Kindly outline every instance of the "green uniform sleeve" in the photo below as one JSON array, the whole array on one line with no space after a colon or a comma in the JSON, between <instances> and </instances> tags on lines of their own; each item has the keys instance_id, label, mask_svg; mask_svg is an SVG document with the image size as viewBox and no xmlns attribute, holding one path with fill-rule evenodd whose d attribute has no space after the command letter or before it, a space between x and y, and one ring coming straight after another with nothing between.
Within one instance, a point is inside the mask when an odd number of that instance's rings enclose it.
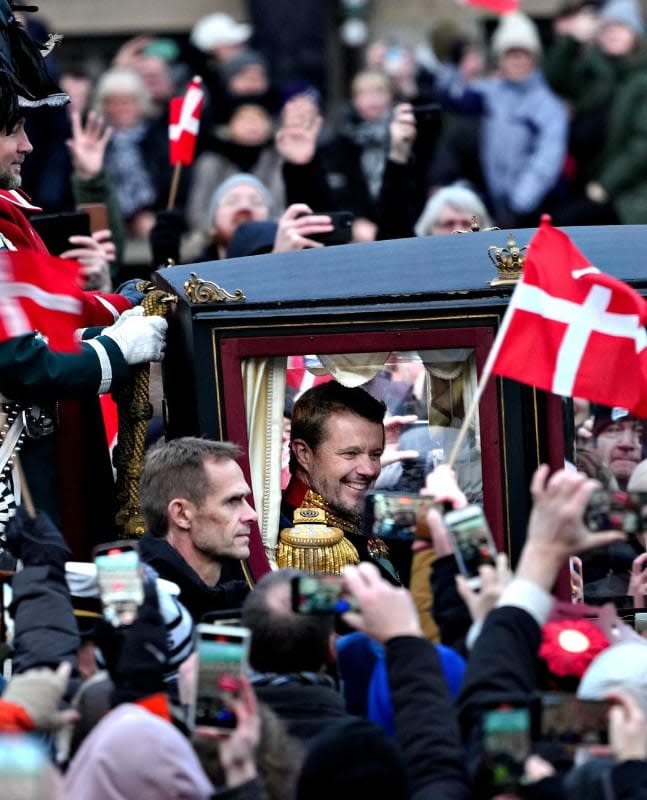
<instances>
[{"instance_id":1,"label":"green uniform sleeve","mask_svg":"<svg viewBox=\"0 0 647 800\"><path fill-rule=\"evenodd\" d=\"M117 384L123 382L128 374L128 366L117 344L110 337L100 336L81 344L80 352L71 354L56 352L50 349L44 340L36 334L27 334L0 343L0 393L7 399L24 402L53 402L73 396L92 395L109 391Z\"/></svg>"}]
</instances>

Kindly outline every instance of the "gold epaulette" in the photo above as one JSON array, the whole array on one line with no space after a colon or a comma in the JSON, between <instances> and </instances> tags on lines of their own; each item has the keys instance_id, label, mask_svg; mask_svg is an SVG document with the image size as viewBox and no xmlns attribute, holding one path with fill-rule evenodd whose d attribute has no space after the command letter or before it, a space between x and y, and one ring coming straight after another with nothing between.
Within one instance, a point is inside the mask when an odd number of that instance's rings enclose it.
<instances>
[{"instance_id":1,"label":"gold epaulette","mask_svg":"<svg viewBox=\"0 0 647 800\"><path fill-rule=\"evenodd\" d=\"M359 557L356 549L345 537L341 528L328 526L324 509L305 507L300 507L294 511L294 527L281 529L278 543L276 560L279 567L290 567L302 570L309 574L324 573L340 574L344 566L359 563Z\"/></svg>"}]
</instances>

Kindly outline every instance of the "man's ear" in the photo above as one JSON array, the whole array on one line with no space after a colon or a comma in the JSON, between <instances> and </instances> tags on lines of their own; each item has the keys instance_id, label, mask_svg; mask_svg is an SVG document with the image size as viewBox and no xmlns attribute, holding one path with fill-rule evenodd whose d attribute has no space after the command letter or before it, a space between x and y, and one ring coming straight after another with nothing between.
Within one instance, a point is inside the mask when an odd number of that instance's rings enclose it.
<instances>
[{"instance_id":1,"label":"man's ear","mask_svg":"<svg viewBox=\"0 0 647 800\"><path fill-rule=\"evenodd\" d=\"M167 507L167 512L169 523L169 527L173 526L174 528L182 530L190 530L193 514L193 504L188 500L184 498L173 498L169 503Z\"/></svg>"},{"instance_id":2,"label":"man's ear","mask_svg":"<svg viewBox=\"0 0 647 800\"><path fill-rule=\"evenodd\" d=\"M309 474L313 456L313 452L310 446L303 439L293 439L291 442L291 448L297 463L302 470Z\"/></svg>"}]
</instances>

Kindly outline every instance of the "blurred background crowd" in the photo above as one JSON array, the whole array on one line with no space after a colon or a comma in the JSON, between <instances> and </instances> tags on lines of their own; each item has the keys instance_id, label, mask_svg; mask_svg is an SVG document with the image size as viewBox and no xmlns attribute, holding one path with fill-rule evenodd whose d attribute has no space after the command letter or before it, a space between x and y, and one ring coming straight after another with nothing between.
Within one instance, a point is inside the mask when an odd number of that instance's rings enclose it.
<instances>
[{"instance_id":1,"label":"blurred background crowd","mask_svg":"<svg viewBox=\"0 0 647 800\"><path fill-rule=\"evenodd\" d=\"M294 10L289 2L251 2L222 11L222 3L180 23L172 14L139 26L135 9L131 27L103 10L82 35L80 15L51 1L25 21L32 35L42 42L50 29L66 36L47 62L83 120L94 109L113 130L105 153L105 172L112 185L121 225L110 223L117 250L112 282L141 272L142 265L156 264L166 255L187 263L224 256L238 222L277 220L293 202L306 204L311 212L345 210L353 213L352 241L445 233L469 228L475 214L480 226L519 227L536 225L541 213L550 212L557 225L647 223L647 119L643 121L647 71L643 10L638 0L564 0L557 4L521 4L523 11L499 17L474 7L430 2L411 20L409 4L402 4L402 19L380 2L310 2ZM23 187L46 212L68 211L74 206L69 111L30 117L27 130L36 150L23 169ZM203 78L206 95L195 163L183 171L173 217L157 218L167 205L172 170L168 161L168 99L182 93L195 73ZM256 178L255 185L239 184L232 200L222 182L241 173ZM237 255L263 251L246 242ZM282 226L294 229L296 212Z\"/></svg>"}]
</instances>

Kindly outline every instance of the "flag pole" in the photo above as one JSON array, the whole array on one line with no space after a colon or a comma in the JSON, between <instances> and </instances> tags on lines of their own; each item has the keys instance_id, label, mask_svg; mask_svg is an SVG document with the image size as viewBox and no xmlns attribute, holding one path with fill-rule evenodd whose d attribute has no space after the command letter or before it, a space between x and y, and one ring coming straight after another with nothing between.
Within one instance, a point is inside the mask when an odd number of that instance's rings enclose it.
<instances>
[{"instance_id":1,"label":"flag pole","mask_svg":"<svg viewBox=\"0 0 647 800\"><path fill-rule=\"evenodd\" d=\"M177 162L174 167L167 205L167 210L171 210L174 208L175 204L182 164L181 162Z\"/></svg>"},{"instance_id":2,"label":"flag pole","mask_svg":"<svg viewBox=\"0 0 647 800\"><path fill-rule=\"evenodd\" d=\"M484 392L495 362L508 329L513 315L512 313L515 303L515 295L517 288L516 285L498 331L487 358L475 392L449 456L447 463L449 467L453 468L460 449L466 437L469 428L476 414L480 400Z\"/></svg>"}]
</instances>

